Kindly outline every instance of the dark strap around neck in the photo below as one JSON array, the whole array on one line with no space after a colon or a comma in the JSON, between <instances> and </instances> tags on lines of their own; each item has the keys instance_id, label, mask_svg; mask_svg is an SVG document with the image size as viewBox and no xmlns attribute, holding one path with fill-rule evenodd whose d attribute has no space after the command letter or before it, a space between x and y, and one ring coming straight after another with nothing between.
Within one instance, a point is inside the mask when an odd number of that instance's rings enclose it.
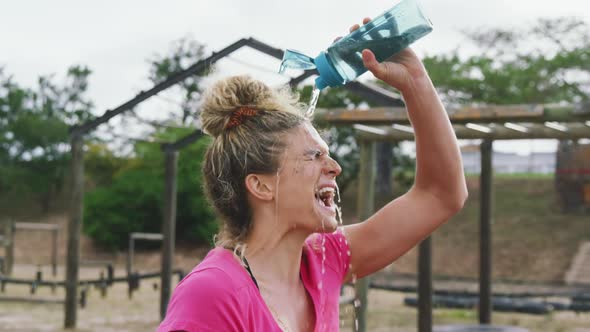
<instances>
[{"instance_id":1,"label":"dark strap around neck","mask_svg":"<svg viewBox=\"0 0 590 332\"><path fill-rule=\"evenodd\" d=\"M247 257L243 257L243 261L246 269L251 277L257 288L260 290L259 286L258 285L257 281L253 275L253 274L251 270L250 266L246 258Z\"/></svg>"}]
</instances>

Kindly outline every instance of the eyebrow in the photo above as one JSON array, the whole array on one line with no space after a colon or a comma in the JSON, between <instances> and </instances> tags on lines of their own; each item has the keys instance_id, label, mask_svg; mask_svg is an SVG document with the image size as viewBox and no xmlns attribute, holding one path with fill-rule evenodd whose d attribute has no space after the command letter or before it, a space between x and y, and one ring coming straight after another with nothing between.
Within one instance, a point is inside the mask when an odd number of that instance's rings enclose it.
<instances>
[{"instance_id":1,"label":"eyebrow","mask_svg":"<svg viewBox=\"0 0 590 332\"><path fill-rule=\"evenodd\" d=\"M318 152L324 153L325 154L329 156L330 156L330 153L328 149L320 148L317 148L313 149L306 149L304 152L304 156L306 156L314 154Z\"/></svg>"}]
</instances>

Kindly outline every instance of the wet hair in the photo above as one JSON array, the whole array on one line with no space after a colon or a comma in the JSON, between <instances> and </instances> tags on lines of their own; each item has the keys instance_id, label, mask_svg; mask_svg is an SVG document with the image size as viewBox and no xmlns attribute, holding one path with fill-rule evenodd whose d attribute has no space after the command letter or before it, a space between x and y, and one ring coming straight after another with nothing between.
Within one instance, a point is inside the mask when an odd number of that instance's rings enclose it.
<instances>
[{"instance_id":1,"label":"wet hair","mask_svg":"<svg viewBox=\"0 0 590 332\"><path fill-rule=\"evenodd\" d=\"M280 166L280 158L286 147L285 134L309 120L304 116L304 106L297 102L299 98L288 89L275 90L249 76L234 76L217 82L205 92L200 115L203 131L214 139L206 151L202 169L206 194L221 222L221 228L215 239L215 245L227 248L244 255L245 247L244 242L252 226L252 210L249 204L245 179L248 174L276 174Z\"/></svg>"}]
</instances>

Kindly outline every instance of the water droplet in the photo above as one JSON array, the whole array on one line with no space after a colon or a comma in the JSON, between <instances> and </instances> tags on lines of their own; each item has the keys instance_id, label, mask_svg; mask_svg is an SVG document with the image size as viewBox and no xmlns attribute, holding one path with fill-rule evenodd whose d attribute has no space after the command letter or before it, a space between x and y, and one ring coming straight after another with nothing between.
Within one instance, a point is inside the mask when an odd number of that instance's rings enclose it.
<instances>
[{"instance_id":1,"label":"water droplet","mask_svg":"<svg viewBox=\"0 0 590 332\"><path fill-rule=\"evenodd\" d=\"M335 192L337 200L336 205L336 210L337 214L338 224L341 225L343 224L342 209L340 205L341 201L341 199L338 185L336 183L336 192Z\"/></svg>"},{"instance_id":2,"label":"water droplet","mask_svg":"<svg viewBox=\"0 0 590 332\"><path fill-rule=\"evenodd\" d=\"M350 250L347 250L347 255L350 256L351 256L351 254Z\"/></svg>"},{"instance_id":3,"label":"water droplet","mask_svg":"<svg viewBox=\"0 0 590 332\"><path fill-rule=\"evenodd\" d=\"M320 291L323 287L323 284L324 283L320 282L318 284L318 288Z\"/></svg>"}]
</instances>

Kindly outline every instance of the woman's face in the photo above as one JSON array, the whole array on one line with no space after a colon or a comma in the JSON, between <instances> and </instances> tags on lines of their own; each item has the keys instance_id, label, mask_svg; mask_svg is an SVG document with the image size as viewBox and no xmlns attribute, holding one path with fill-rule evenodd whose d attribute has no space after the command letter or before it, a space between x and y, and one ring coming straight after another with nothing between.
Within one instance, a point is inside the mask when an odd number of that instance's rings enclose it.
<instances>
[{"instance_id":1,"label":"woman's face","mask_svg":"<svg viewBox=\"0 0 590 332\"><path fill-rule=\"evenodd\" d=\"M304 228L313 232L330 232L335 230L338 224L336 217L337 213L334 199L337 188L335 178L341 173L341 169L337 162L329 156L328 146L311 124L305 123L291 132L285 137L287 146L279 162L280 166L277 179L278 189L276 200L277 204L277 211L281 222L288 222L289 227L296 228Z\"/></svg>"}]
</instances>

